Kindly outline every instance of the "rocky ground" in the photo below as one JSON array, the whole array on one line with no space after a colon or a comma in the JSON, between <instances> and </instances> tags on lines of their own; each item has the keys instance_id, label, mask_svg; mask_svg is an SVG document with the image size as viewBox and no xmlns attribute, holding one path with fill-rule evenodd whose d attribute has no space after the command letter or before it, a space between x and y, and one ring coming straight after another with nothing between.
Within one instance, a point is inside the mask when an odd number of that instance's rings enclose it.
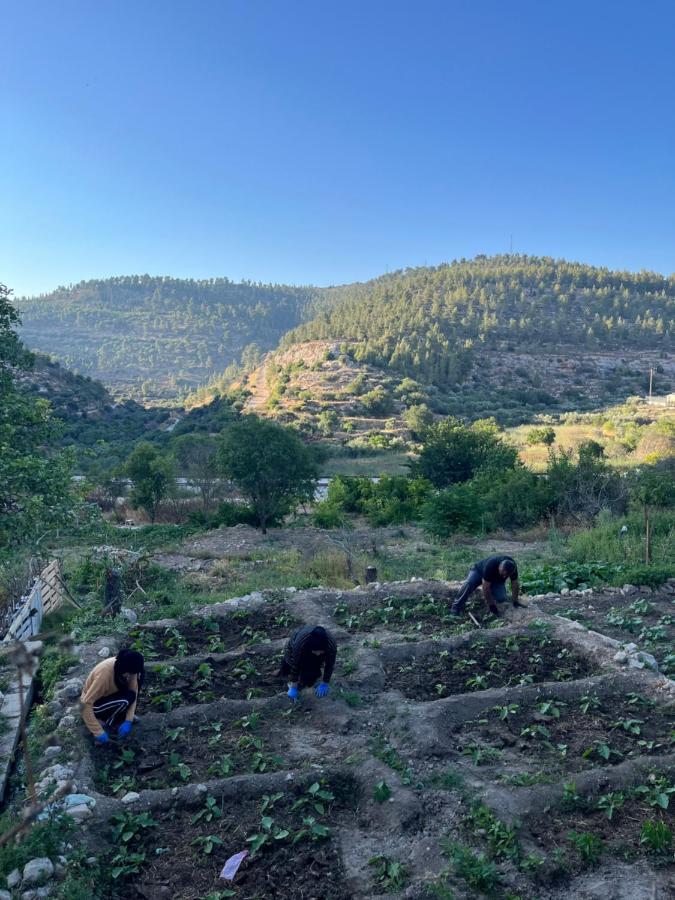
<instances>
[{"instance_id":1,"label":"rocky ground","mask_svg":"<svg viewBox=\"0 0 675 900\"><path fill-rule=\"evenodd\" d=\"M502 620L489 623L476 603L480 626L448 616L447 603L458 584L411 581L340 592L321 589L266 592L202 608L184 620L163 620L132 629L126 640L145 651L149 671L136 726L126 743L95 749L77 720L76 700L85 674L98 659L116 651L116 642L102 639L76 649L82 663L68 673L46 710L39 789L43 793L68 785L67 812L81 826L78 842L94 858L116 854L117 875L106 896L117 898L371 898L494 897L664 900L675 892L672 838L675 801L674 684L657 671L672 650L674 585L652 593L638 587L535 597L526 611L508 609ZM296 705L289 701L275 671L288 633L300 623L323 624L336 634L340 651L330 695L321 701L307 690ZM46 896L61 874L62 859L33 860L28 871L8 873L11 898ZM250 850L233 883L218 878L225 860L243 849ZM651 631L647 637L606 620L641 618ZM598 632L613 628L617 638Z\"/></svg>"}]
</instances>

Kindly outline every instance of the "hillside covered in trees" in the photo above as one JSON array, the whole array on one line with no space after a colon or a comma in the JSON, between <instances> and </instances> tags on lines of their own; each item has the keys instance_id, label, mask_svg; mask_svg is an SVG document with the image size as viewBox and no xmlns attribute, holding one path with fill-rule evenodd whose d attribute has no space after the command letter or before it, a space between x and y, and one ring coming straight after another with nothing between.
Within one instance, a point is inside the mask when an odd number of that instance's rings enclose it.
<instances>
[{"instance_id":1,"label":"hillside covered in trees","mask_svg":"<svg viewBox=\"0 0 675 900\"><path fill-rule=\"evenodd\" d=\"M448 265L403 270L345 290L344 300L283 337L283 346L316 339L352 341L355 360L392 368L408 376L441 386L461 380L467 364L466 350L476 353L519 350L552 352L565 347L588 350L671 349L675 315L675 277L666 278L653 273L616 272L575 263L522 256L496 256L462 260Z\"/></svg>"},{"instance_id":2,"label":"hillside covered in trees","mask_svg":"<svg viewBox=\"0 0 675 900\"><path fill-rule=\"evenodd\" d=\"M84 282L42 297L18 301L23 321L21 336L30 348L52 354L72 369L103 380L115 394L150 401L170 400L197 390L197 403L225 393L230 382L259 363L263 353L280 343L283 351L310 341L330 341L353 361L411 378L444 394L473 392L477 415L519 404L530 411L558 405L560 390L548 390L547 375L554 368L571 393L561 406L572 409L576 402L615 399L644 391L645 367L663 365L662 389L667 389L675 310L675 279L652 273L613 272L576 263L523 256L495 256L395 272L368 282L328 288L274 286L217 279L196 281L140 276ZM449 404L437 403L438 411L458 412L452 397ZM599 380L605 385L588 393L586 386ZM578 362L566 370L570 358Z\"/></svg>"},{"instance_id":3,"label":"hillside covered in trees","mask_svg":"<svg viewBox=\"0 0 675 900\"><path fill-rule=\"evenodd\" d=\"M52 355L69 368L101 380L117 395L153 400L175 398L187 389L194 388L247 353L250 358L273 347L287 330L314 316L321 307L322 298L316 289L231 281L223 277L200 281L143 275L86 281L36 298L23 298L17 301L22 321L20 336L31 349Z\"/></svg>"}]
</instances>

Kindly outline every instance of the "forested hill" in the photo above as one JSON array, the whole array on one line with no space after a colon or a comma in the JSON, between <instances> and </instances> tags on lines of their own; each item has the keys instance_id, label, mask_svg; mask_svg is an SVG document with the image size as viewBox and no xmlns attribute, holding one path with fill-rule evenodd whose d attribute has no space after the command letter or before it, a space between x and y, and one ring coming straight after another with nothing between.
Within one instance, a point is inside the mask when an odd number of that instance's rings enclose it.
<instances>
[{"instance_id":1,"label":"forested hill","mask_svg":"<svg viewBox=\"0 0 675 900\"><path fill-rule=\"evenodd\" d=\"M238 284L223 277L198 281L142 275L87 281L35 298L22 298L17 303L22 319L20 335L29 348L54 355L67 367L101 380L116 393L148 400L174 398L186 389L194 388L239 359L247 346L249 356L255 355L254 343L261 352L273 348L287 330L316 315L325 299L317 289L243 282Z\"/></svg>"},{"instance_id":2,"label":"forested hill","mask_svg":"<svg viewBox=\"0 0 675 900\"><path fill-rule=\"evenodd\" d=\"M675 322L675 280L652 273L617 272L576 263L521 256L496 256L462 260L449 265L402 270L361 285L338 289L346 293L341 301L283 337L282 347L309 340L341 340L351 342L350 352L356 360L392 369L438 386L456 382L465 365L462 351L500 350L542 353L571 348L575 350L671 349Z\"/></svg>"}]
</instances>

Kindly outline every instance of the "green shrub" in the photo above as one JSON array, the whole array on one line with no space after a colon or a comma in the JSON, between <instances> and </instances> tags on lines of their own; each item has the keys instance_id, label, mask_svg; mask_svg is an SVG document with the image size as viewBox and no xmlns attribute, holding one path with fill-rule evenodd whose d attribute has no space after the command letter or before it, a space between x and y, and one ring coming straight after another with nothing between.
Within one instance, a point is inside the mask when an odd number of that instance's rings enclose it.
<instances>
[{"instance_id":1,"label":"green shrub","mask_svg":"<svg viewBox=\"0 0 675 900\"><path fill-rule=\"evenodd\" d=\"M312 520L314 525L319 528L328 529L342 527L345 522L345 513L337 506L328 500L324 500L315 505L312 515Z\"/></svg>"},{"instance_id":2,"label":"green shrub","mask_svg":"<svg viewBox=\"0 0 675 900\"><path fill-rule=\"evenodd\" d=\"M477 534L484 530L488 509L471 484L464 484L456 484L431 497L424 506L421 512L422 525L425 530L436 537L446 538L458 532Z\"/></svg>"},{"instance_id":3,"label":"green shrub","mask_svg":"<svg viewBox=\"0 0 675 900\"><path fill-rule=\"evenodd\" d=\"M218 510L212 520L214 527L224 526L231 527L240 524L247 524L256 527L258 522L255 512L251 506L244 504L234 503L230 501L224 501L219 504Z\"/></svg>"}]
</instances>

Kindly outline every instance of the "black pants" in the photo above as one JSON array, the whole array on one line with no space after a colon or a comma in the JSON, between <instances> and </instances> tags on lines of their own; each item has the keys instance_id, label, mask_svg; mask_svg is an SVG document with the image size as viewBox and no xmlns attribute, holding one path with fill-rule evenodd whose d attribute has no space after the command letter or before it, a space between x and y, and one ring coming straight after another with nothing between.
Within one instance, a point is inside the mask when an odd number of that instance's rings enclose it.
<instances>
[{"instance_id":1,"label":"black pants","mask_svg":"<svg viewBox=\"0 0 675 900\"><path fill-rule=\"evenodd\" d=\"M465 582L453 603L451 608L453 612L461 612L464 608L470 596L482 583L482 576L475 567L472 567ZM498 603L502 603L507 600L505 583L500 582L490 584L493 599Z\"/></svg>"},{"instance_id":2,"label":"black pants","mask_svg":"<svg viewBox=\"0 0 675 900\"><path fill-rule=\"evenodd\" d=\"M93 705L93 711L94 713L106 730L117 729L125 719L129 708L136 700L136 692L129 688L127 688L99 699Z\"/></svg>"}]
</instances>

